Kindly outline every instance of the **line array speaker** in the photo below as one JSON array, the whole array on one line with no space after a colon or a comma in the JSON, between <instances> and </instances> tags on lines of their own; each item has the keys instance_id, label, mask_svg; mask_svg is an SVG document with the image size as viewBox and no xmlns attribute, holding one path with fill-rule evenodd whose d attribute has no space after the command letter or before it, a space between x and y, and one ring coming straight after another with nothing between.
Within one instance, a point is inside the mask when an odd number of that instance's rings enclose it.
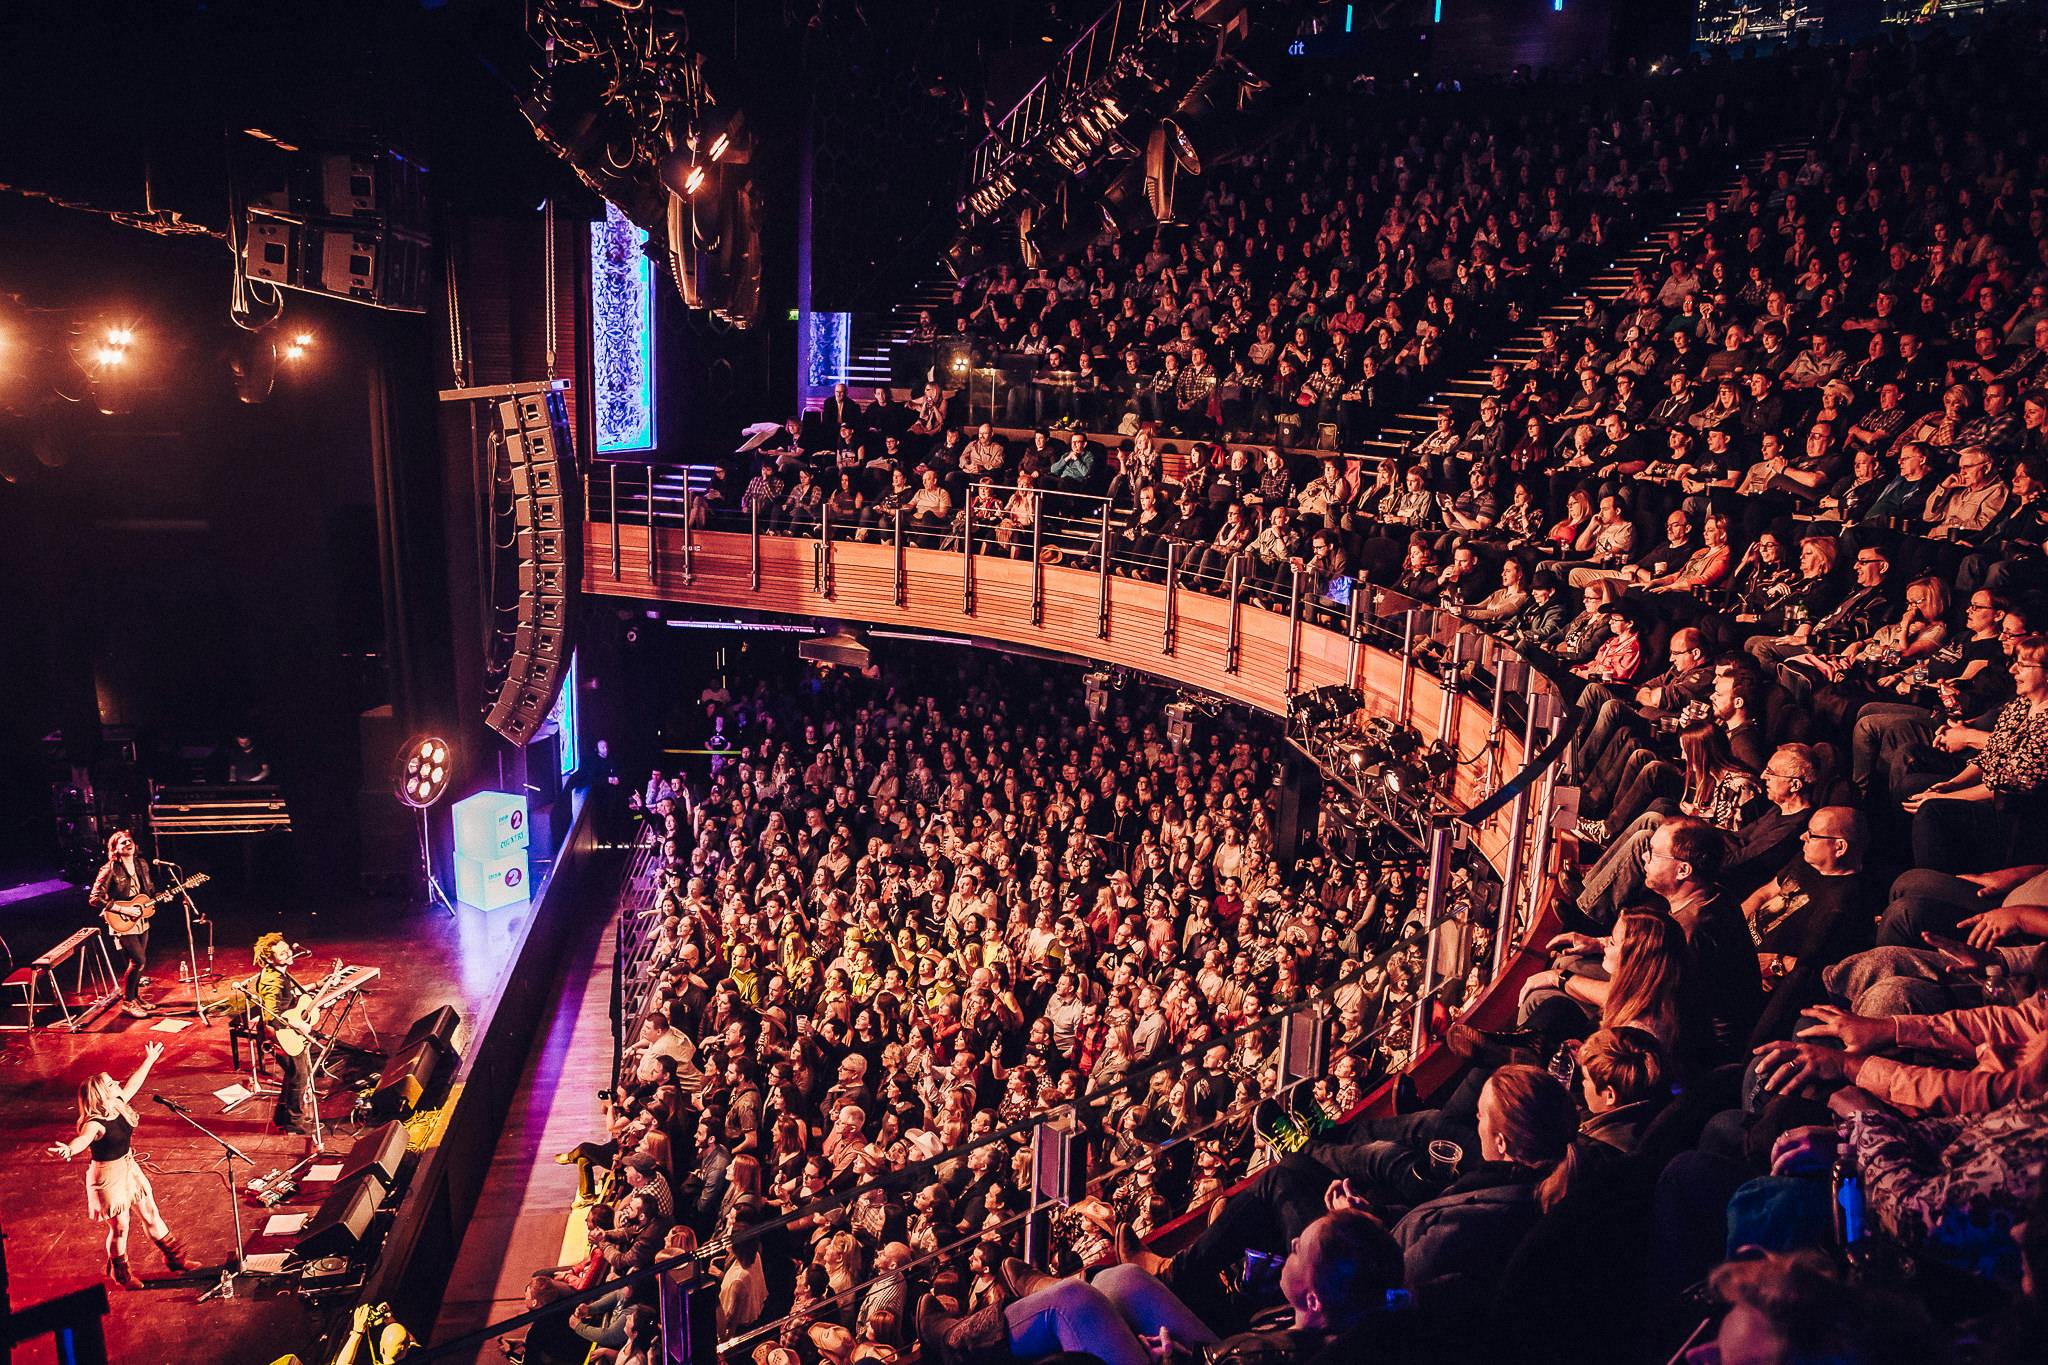
<instances>
[{"instance_id":1,"label":"line array speaker","mask_svg":"<svg viewBox=\"0 0 2048 1365\"><path fill-rule=\"evenodd\" d=\"M292 152L252 143L236 146L236 172L241 191L243 268L252 279L400 311L425 311L431 246L425 169L388 147L320 153Z\"/></svg>"},{"instance_id":2,"label":"line array speaker","mask_svg":"<svg viewBox=\"0 0 2048 1365\"><path fill-rule=\"evenodd\" d=\"M576 488L573 445L564 394L552 384L541 384L493 403L512 495L512 547L516 555L516 616L509 640L512 649L485 721L492 730L517 745L528 742L545 722L556 701L573 644L568 632L580 562L580 527L574 496Z\"/></svg>"}]
</instances>

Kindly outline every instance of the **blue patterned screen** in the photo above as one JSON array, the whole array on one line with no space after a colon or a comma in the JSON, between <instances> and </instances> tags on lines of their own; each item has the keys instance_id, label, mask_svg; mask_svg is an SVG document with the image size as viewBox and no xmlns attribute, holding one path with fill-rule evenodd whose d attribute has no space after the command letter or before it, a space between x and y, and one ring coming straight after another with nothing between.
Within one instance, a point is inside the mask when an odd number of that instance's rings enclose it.
<instances>
[{"instance_id":1,"label":"blue patterned screen","mask_svg":"<svg viewBox=\"0 0 2048 1365\"><path fill-rule=\"evenodd\" d=\"M804 383L806 397L828 393L834 384L846 378L850 355L852 313L813 311L809 316L809 333L803 338L805 361Z\"/></svg>"},{"instance_id":2,"label":"blue patterned screen","mask_svg":"<svg viewBox=\"0 0 2048 1365\"><path fill-rule=\"evenodd\" d=\"M606 204L606 219L592 224L590 233L593 354L593 406L598 453L653 450L657 442L653 376L654 354L653 318L654 296L653 265L643 249L647 234L630 223L614 205Z\"/></svg>"}]
</instances>

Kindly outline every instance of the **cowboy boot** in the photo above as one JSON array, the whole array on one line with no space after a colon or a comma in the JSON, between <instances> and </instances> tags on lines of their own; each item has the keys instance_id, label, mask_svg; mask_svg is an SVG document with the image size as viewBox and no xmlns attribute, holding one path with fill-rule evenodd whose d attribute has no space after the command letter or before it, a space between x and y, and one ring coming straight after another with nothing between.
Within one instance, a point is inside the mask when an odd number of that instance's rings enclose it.
<instances>
[{"instance_id":1,"label":"cowboy boot","mask_svg":"<svg viewBox=\"0 0 2048 1365\"><path fill-rule=\"evenodd\" d=\"M1022 1259L1011 1257L1004 1257L999 1266L999 1276L1006 1289L1014 1300L1059 1283L1059 1277L1044 1273Z\"/></svg>"},{"instance_id":2,"label":"cowboy boot","mask_svg":"<svg viewBox=\"0 0 2048 1365\"><path fill-rule=\"evenodd\" d=\"M161 1238L154 1239L164 1261L167 1270L173 1274L184 1274L193 1268L185 1257L185 1247L181 1239L172 1232Z\"/></svg>"},{"instance_id":3,"label":"cowboy boot","mask_svg":"<svg viewBox=\"0 0 2048 1365\"><path fill-rule=\"evenodd\" d=\"M999 1353L1007 1355L1010 1345L1009 1330L1003 1304L997 1303L958 1317L945 1318L934 1324L944 1359L967 1362L985 1360Z\"/></svg>"},{"instance_id":4,"label":"cowboy boot","mask_svg":"<svg viewBox=\"0 0 2048 1365\"><path fill-rule=\"evenodd\" d=\"M143 1289L143 1284L133 1273L126 1255L116 1254L109 1257L107 1272L110 1278L124 1288L132 1290Z\"/></svg>"}]
</instances>

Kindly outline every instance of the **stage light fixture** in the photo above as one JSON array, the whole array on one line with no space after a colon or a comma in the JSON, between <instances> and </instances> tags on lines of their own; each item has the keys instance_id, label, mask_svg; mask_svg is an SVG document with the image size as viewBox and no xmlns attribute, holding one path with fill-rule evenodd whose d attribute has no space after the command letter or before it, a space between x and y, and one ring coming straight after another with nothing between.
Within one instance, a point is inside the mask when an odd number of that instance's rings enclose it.
<instances>
[{"instance_id":1,"label":"stage light fixture","mask_svg":"<svg viewBox=\"0 0 2048 1365\"><path fill-rule=\"evenodd\" d=\"M394 786L401 803L421 811L435 804L446 792L452 765L452 749L445 740L431 735L416 737L401 748L394 766Z\"/></svg>"},{"instance_id":2,"label":"stage light fixture","mask_svg":"<svg viewBox=\"0 0 2048 1365\"><path fill-rule=\"evenodd\" d=\"M682 193L686 196L693 196L704 186L706 179L706 172L702 166L691 166L683 178L682 187Z\"/></svg>"}]
</instances>

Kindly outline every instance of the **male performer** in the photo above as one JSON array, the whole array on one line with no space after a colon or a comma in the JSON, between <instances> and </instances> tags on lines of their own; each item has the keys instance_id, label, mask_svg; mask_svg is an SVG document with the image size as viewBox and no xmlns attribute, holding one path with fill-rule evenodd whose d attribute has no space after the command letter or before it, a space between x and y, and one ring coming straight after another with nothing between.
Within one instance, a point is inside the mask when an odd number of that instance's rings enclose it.
<instances>
[{"instance_id":1,"label":"male performer","mask_svg":"<svg viewBox=\"0 0 2048 1365\"><path fill-rule=\"evenodd\" d=\"M288 970L294 954L281 933L267 932L257 940L253 956L261 969L253 990L274 1045L278 1042L279 1017L298 1002L305 991ZM273 1121L286 1132L304 1132L300 1120L312 1089L312 1038L302 1036L303 1046L294 1054L279 1046L275 1048L286 1073Z\"/></svg>"},{"instance_id":2,"label":"male performer","mask_svg":"<svg viewBox=\"0 0 2048 1365\"><path fill-rule=\"evenodd\" d=\"M107 842L107 860L98 872L89 893L89 907L103 915L117 903L139 896L154 895L156 890L147 861L139 858L136 841L128 831L117 831ZM134 1018L148 1017L153 1009L141 996L141 985L146 967L149 933L148 920L139 920L130 932L123 932L110 920L108 926L116 956L125 961L123 1011Z\"/></svg>"}]
</instances>

